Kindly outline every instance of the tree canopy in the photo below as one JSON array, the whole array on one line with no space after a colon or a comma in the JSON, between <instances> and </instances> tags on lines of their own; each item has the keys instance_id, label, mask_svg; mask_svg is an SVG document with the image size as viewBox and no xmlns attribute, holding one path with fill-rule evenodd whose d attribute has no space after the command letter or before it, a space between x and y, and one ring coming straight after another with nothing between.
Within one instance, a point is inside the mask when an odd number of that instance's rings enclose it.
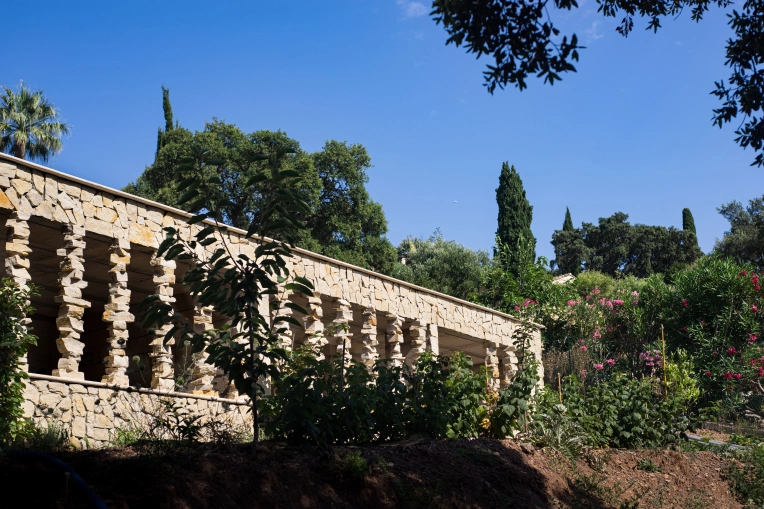
<instances>
[{"instance_id":1,"label":"tree canopy","mask_svg":"<svg viewBox=\"0 0 764 509\"><path fill-rule=\"evenodd\" d=\"M527 76L535 75L551 85L560 80L563 73L577 72L573 63L578 61L580 45L576 34L562 35L552 20L550 8L566 12L579 7L577 0L494 0L487 2L471 0L434 0L431 15L437 24L442 24L448 34L446 44L463 45L469 53L492 56L494 61L484 73L486 87L490 93L511 83L521 90L527 87ZM713 93L723 104L713 111L713 123L721 127L741 114L744 118L736 132L736 141L744 148L749 146L759 153L764 143L764 125L761 106L764 101L764 53L760 50L764 42L764 0L745 0L740 10L733 10L728 23L735 33L726 44L726 64L732 71L727 81L715 82ZM731 0L597 0L598 12L607 17L624 16L615 30L625 37L634 29L634 17L648 18L646 29L657 32L663 19L675 18L688 8L692 20L700 21L711 6L725 8L732 4ZM753 165L764 165L764 154L758 153Z\"/></svg>"},{"instance_id":2,"label":"tree canopy","mask_svg":"<svg viewBox=\"0 0 764 509\"><path fill-rule=\"evenodd\" d=\"M22 159L39 159L46 162L51 155L61 151L62 147L60 137L69 134L69 126L61 122L59 110L43 95L43 91L33 91L22 82L16 92L7 87L3 87L3 93L0 97L0 150L11 154Z\"/></svg>"},{"instance_id":3,"label":"tree canopy","mask_svg":"<svg viewBox=\"0 0 764 509\"><path fill-rule=\"evenodd\" d=\"M209 187L208 194L220 204L221 221L241 229L261 218L267 181L248 188L246 183L255 175L265 170L267 162L260 159L258 155L284 149L294 150L279 160L280 170L293 170L299 177L299 187L293 191L311 207L300 219L307 225L295 242L300 247L383 273L391 273L396 262L396 250L386 237L387 222L381 205L371 199L365 187L368 180L367 170L371 167L371 159L364 145L328 140L321 150L312 154L301 149L298 141L291 138L285 132L262 130L247 134L236 126L217 119L207 123L202 131L193 132L173 123L168 91L163 88L164 109L166 123L164 132L160 129L155 160L136 181L129 184L122 190L170 205L179 203L182 193L178 191L179 183L190 176L189 171L202 172L207 179L215 176L216 182Z\"/></svg>"},{"instance_id":4,"label":"tree canopy","mask_svg":"<svg viewBox=\"0 0 764 509\"><path fill-rule=\"evenodd\" d=\"M559 272L578 274L583 270L604 272L611 275L617 273L639 277L647 277L656 273L668 273L675 264L688 264L702 256L694 232L671 228L638 224L632 225L627 221L628 215L618 211L613 216L599 219L599 224L583 223L581 227L572 231L558 230L554 232L552 243L557 258L552 262Z\"/></svg>"},{"instance_id":5,"label":"tree canopy","mask_svg":"<svg viewBox=\"0 0 764 509\"><path fill-rule=\"evenodd\" d=\"M723 238L716 243L715 250L723 255L733 258L741 262L746 262L755 265L758 271L764 269L764 196L749 200L748 206L744 207L740 202L734 201L724 205L718 209L721 215L730 222L730 230L726 232Z\"/></svg>"},{"instance_id":6,"label":"tree canopy","mask_svg":"<svg viewBox=\"0 0 764 509\"><path fill-rule=\"evenodd\" d=\"M505 162L502 166L499 182L499 186L496 190L496 196L498 207L498 226L496 236L507 251L504 261L507 265L504 269L516 274L521 266L534 262L536 240L531 230L532 214L533 208L527 199L521 178L514 167Z\"/></svg>"}]
</instances>

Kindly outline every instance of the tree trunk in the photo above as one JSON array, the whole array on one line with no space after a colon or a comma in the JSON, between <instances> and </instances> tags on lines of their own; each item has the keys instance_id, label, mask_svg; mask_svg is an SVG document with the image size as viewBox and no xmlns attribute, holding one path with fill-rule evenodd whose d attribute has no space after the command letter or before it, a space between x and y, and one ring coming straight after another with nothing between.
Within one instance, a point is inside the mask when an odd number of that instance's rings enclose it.
<instances>
[{"instance_id":1,"label":"tree trunk","mask_svg":"<svg viewBox=\"0 0 764 509\"><path fill-rule=\"evenodd\" d=\"M25 159L26 146L26 142L19 142L15 143L13 148L14 156L21 159Z\"/></svg>"}]
</instances>

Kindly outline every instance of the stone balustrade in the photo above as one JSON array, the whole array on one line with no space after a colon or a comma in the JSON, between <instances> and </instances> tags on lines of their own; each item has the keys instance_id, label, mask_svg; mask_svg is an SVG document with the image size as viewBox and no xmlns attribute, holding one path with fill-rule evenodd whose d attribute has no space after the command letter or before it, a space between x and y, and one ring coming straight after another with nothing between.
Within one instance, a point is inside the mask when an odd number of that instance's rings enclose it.
<instances>
[{"instance_id":1,"label":"stone balustrade","mask_svg":"<svg viewBox=\"0 0 764 509\"><path fill-rule=\"evenodd\" d=\"M180 282L187 266L154 257L154 252L165 235L163 227L175 227L185 239L195 235L203 226L185 224L189 214L182 211L0 153L0 220L7 228L5 246L0 251L5 276L14 278L21 286L31 282L43 288L40 296L31 300L37 311L32 318L34 333L40 337L40 346L29 351L29 372L75 380L98 380L116 386L140 385L162 391L182 390L213 397L229 387L200 355L189 356L185 345L163 344L164 329L151 334L141 329L137 304L148 295L157 295L202 330L223 324L226 319L207 309L199 309ZM304 330L288 329L282 336L283 347L290 348L307 342L318 346L325 355L343 354L370 366L381 356L399 364L413 364L421 353L428 350L444 355L460 350L471 356L475 365L487 365L495 387L504 386L515 372L517 361L511 339L520 322L511 316L297 248L288 266L293 274L311 280L316 288L312 298L297 294L288 296L308 311ZM224 238L232 252L252 255L257 244L242 231L231 227ZM540 333L536 328L531 352L541 358ZM274 299L277 306L287 298L283 293ZM216 246L199 247L212 254ZM177 387L179 378L184 378L185 387Z\"/></svg>"}]
</instances>

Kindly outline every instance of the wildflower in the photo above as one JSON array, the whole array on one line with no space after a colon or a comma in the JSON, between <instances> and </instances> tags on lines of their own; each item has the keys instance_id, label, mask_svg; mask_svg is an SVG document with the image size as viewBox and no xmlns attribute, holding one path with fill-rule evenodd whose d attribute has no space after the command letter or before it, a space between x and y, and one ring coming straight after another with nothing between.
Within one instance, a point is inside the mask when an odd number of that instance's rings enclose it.
<instances>
[{"instance_id":1,"label":"wildflower","mask_svg":"<svg viewBox=\"0 0 764 509\"><path fill-rule=\"evenodd\" d=\"M597 364L593 364L593 366L596 370L600 371L604 369L604 365L601 363L595 363Z\"/></svg>"},{"instance_id":2,"label":"wildflower","mask_svg":"<svg viewBox=\"0 0 764 509\"><path fill-rule=\"evenodd\" d=\"M610 367L613 367L615 364L615 360L613 359L608 359L604 362Z\"/></svg>"},{"instance_id":3,"label":"wildflower","mask_svg":"<svg viewBox=\"0 0 764 509\"><path fill-rule=\"evenodd\" d=\"M759 310L758 309L756 305L752 305L751 308L754 313L755 313Z\"/></svg>"},{"instance_id":4,"label":"wildflower","mask_svg":"<svg viewBox=\"0 0 764 509\"><path fill-rule=\"evenodd\" d=\"M613 304L617 306L620 306L624 304L624 301L619 299L616 299L612 301Z\"/></svg>"},{"instance_id":5,"label":"wildflower","mask_svg":"<svg viewBox=\"0 0 764 509\"><path fill-rule=\"evenodd\" d=\"M687 299L682 299L682 303L683 307L687 307L688 306L688 302Z\"/></svg>"},{"instance_id":6,"label":"wildflower","mask_svg":"<svg viewBox=\"0 0 764 509\"><path fill-rule=\"evenodd\" d=\"M734 347L730 347L727 351L728 355L733 356L736 354L737 354L737 349Z\"/></svg>"},{"instance_id":7,"label":"wildflower","mask_svg":"<svg viewBox=\"0 0 764 509\"><path fill-rule=\"evenodd\" d=\"M580 348L581 351L586 352L588 349L586 345L582 345Z\"/></svg>"},{"instance_id":8,"label":"wildflower","mask_svg":"<svg viewBox=\"0 0 764 509\"><path fill-rule=\"evenodd\" d=\"M568 300L567 305L573 307L571 306L575 306L577 303L576 301L572 300Z\"/></svg>"},{"instance_id":9,"label":"wildflower","mask_svg":"<svg viewBox=\"0 0 764 509\"><path fill-rule=\"evenodd\" d=\"M737 373L736 373L732 375L736 380L739 380L741 378L741 374Z\"/></svg>"},{"instance_id":10,"label":"wildflower","mask_svg":"<svg viewBox=\"0 0 764 509\"><path fill-rule=\"evenodd\" d=\"M757 334L753 333L751 333L750 335L749 333L748 341L752 343L755 343L757 340Z\"/></svg>"}]
</instances>

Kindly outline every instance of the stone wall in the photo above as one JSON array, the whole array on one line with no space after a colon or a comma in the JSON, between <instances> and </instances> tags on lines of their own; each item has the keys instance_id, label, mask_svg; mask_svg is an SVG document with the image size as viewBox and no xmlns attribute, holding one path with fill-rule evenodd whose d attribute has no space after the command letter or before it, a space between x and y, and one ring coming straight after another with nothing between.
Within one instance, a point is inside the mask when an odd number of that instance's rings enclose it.
<instances>
[{"instance_id":1,"label":"stone wall","mask_svg":"<svg viewBox=\"0 0 764 509\"><path fill-rule=\"evenodd\" d=\"M51 421L67 430L75 447L86 448L99 448L107 445L115 438L117 428L158 431L156 419L169 411L162 405L163 401L173 403L181 413L200 416L199 424L215 421L218 426L241 433L251 432L252 421L246 402L194 395L107 385L99 382L73 381L51 376L31 374L31 380L26 381L24 411L36 423L44 428Z\"/></svg>"}]
</instances>

